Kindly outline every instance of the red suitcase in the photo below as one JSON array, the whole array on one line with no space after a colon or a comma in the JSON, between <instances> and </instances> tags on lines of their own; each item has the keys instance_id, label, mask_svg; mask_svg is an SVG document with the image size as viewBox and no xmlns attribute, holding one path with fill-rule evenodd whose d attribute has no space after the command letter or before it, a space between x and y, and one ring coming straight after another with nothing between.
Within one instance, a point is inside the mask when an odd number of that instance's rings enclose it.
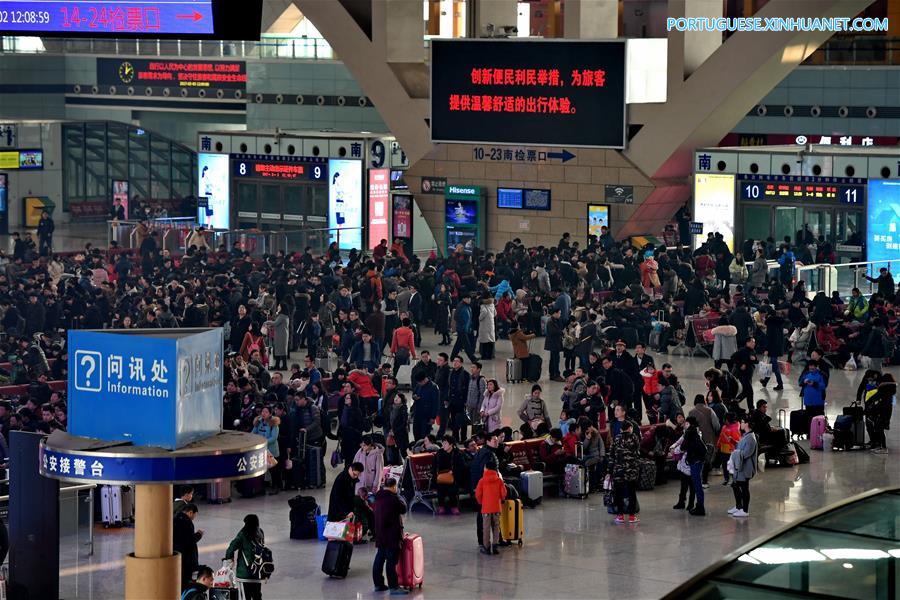
<instances>
[{"instance_id":1,"label":"red suitcase","mask_svg":"<svg viewBox=\"0 0 900 600\"><path fill-rule=\"evenodd\" d=\"M417 534L406 533L404 537L401 550L400 559L397 565L398 579L400 587L411 588L417 586L421 589L424 579L424 549L422 537Z\"/></svg>"}]
</instances>

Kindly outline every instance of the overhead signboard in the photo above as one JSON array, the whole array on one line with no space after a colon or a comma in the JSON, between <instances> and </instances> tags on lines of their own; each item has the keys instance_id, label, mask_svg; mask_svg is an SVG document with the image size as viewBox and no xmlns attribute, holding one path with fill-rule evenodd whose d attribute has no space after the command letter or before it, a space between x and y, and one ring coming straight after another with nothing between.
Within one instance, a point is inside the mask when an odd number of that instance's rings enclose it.
<instances>
[{"instance_id":1,"label":"overhead signboard","mask_svg":"<svg viewBox=\"0 0 900 600\"><path fill-rule=\"evenodd\" d=\"M239 61L162 60L97 58L97 77L99 85L122 85L148 87L183 87L245 90L247 80L246 63Z\"/></svg>"},{"instance_id":2,"label":"overhead signboard","mask_svg":"<svg viewBox=\"0 0 900 600\"><path fill-rule=\"evenodd\" d=\"M513 188L497 188L497 207L503 209L514 209L537 210L549 211L551 208L551 191L547 189Z\"/></svg>"},{"instance_id":3,"label":"overhead signboard","mask_svg":"<svg viewBox=\"0 0 900 600\"><path fill-rule=\"evenodd\" d=\"M28 35L78 37L119 38L141 37L164 38L169 37L221 39L228 40L258 40L260 36L262 0L242 0L238 2L214 2L210 0L133 0L104 2L73 0L0 0L0 35Z\"/></svg>"},{"instance_id":4,"label":"overhead signboard","mask_svg":"<svg viewBox=\"0 0 900 600\"><path fill-rule=\"evenodd\" d=\"M242 158L237 158L233 163L233 173L236 178L255 178L289 180L304 180L323 181L327 179L327 159L310 158L306 160L293 160L269 159L261 160Z\"/></svg>"},{"instance_id":5,"label":"overhead signboard","mask_svg":"<svg viewBox=\"0 0 900 600\"><path fill-rule=\"evenodd\" d=\"M738 175L739 196L742 201L765 201L819 203L829 203L834 202L853 205L864 205L866 196L866 180L862 178L854 178L776 175L763 176L759 175Z\"/></svg>"},{"instance_id":6,"label":"overhead signboard","mask_svg":"<svg viewBox=\"0 0 900 600\"><path fill-rule=\"evenodd\" d=\"M445 142L624 148L626 140L625 87L625 41L526 40L434 40L431 44L431 132L433 142Z\"/></svg>"}]
</instances>

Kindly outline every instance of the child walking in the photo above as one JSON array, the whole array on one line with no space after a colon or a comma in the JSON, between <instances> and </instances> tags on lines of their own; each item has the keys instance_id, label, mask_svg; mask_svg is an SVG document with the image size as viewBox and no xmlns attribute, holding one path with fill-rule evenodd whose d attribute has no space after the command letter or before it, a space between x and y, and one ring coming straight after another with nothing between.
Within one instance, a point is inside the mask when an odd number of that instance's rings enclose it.
<instances>
[{"instance_id":1,"label":"child walking","mask_svg":"<svg viewBox=\"0 0 900 600\"><path fill-rule=\"evenodd\" d=\"M507 493L506 485L498 473L498 465L496 459L491 457L485 465L484 473L475 490L476 499L481 507L483 536L483 545L479 551L484 554L499 554L498 545L500 541L500 515L502 504L506 497Z\"/></svg>"}]
</instances>

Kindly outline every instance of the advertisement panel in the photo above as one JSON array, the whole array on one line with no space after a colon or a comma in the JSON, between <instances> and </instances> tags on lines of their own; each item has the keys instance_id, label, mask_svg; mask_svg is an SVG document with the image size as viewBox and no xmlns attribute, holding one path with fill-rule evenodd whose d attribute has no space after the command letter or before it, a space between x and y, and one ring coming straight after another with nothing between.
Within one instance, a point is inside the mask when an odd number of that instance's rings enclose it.
<instances>
[{"instance_id":1,"label":"advertisement panel","mask_svg":"<svg viewBox=\"0 0 900 600\"><path fill-rule=\"evenodd\" d=\"M128 220L129 209L128 205L129 199L129 182L124 180L115 180L112 182L113 188L113 201L118 200L124 211L124 218Z\"/></svg>"},{"instance_id":2,"label":"advertisement panel","mask_svg":"<svg viewBox=\"0 0 900 600\"><path fill-rule=\"evenodd\" d=\"M735 174L711 174L699 173L694 175L694 200L693 213L698 222L702 222L706 235L694 235L694 248L698 247L705 242L708 233L721 233L729 249L734 251L735 181Z\"/></svg>"},{"instance_id":3,"label":"advertisement panel","mask_svg":"<svg viewBox=\"0 0 900 600\"><path fill-rule=\"evenodd\" d=\"M406 194L394 194L393 197L392 221L393 225L393 238L407 238L411 237L412 231L412 204L413 196Z\"/></svg>"},{"instance_id":4,"label":"advertisement panel","mask_svg":"<svg viewBox=\"0 0 900 600\"><path fill-rule=\"evenodd\" d=\"M626 46L624 41L526 40L435 40L431 44L431 129L433 142L444 142L578 146L621 148L625 147L625 78Z\"/></svg>"},{"instance_id":5,"label":"advertisement panel","mask_svg":"<svg viewBox=\"0 0 900 600\"><path fill-rule=\"evenodd\" d=\"M230 193L229 156L224 154L217 154L199 153L198 158L198 198L207 198L206 207L198 207L198 223L209 228L226 230L230 229Z\"/></svg>"},{"instance_id":6,"label":"advertisement panel","mask_svg":"<svg viewBox=\"0 0 900 600\"><path fill-rule=\"evenodd\" d=\"M166 60L97 58L97 77L99 85L118 85L160 87L188 87L245 90L247 80L246 63L237 61L207 61L185 60L172 61Z\"/></svg>"},{"instance_id":7,"label":"advertisement panel","mask_svg":"<svg viewBox=\"0 0 900 600\"><path fill-rule=\"evenodd\" d=\"M368 231L369 249L373 249L379 244L381 239L389 239L388 210L390 179L390 171L386 169L370 169L368 194L369 206Z\"/></svg>"},{"instance_id":8,"label":"advertisement panel","mask_svg":"<svg viewBox=\"0 0 900 600\"><path fill-rule=\"evenodd\" d=\"M330 159L329 164L329 229L345 229L349 231L341 232L339 246L341 250L362 249L362 160L350 160Z\"/></svg>"},{"instance_id":9,"label":"advertisement panel","mask_svg":"<svg viewBox=\"0 0 900 600\"><path fill-rule=\"evenodd\" d=\"M14 150L12 151L4 151L0 152L0 169L8 170L31 169L43 169L43 154L42 150Z\"/></svg>"},{"instance_id":10,"label":"advertisement panel","mask_svg":"<svg viewBox=\"0 0 900 600\"><path fill-rule=\"evenodd\" d=\"M603 204L590 204L587 209L588 215L588 236L592 235L598 237L601 235L601 227L605 226L609 228L610 214L610 206Z\"/></svg>"},{"instance_id":11,"label":"advertisement panel","mask_svg":"<svg viewBox=\"0 0 900 600\"><path fill-rule=\"evenodd\" d=\"M866 245L866 260L876 262L871 267L871 276L877 276L879 268L886 267L896 273L898 269L897 263L890 265L883 261L900 259L900 210L900 181L884 180L869 180L868 185L868 199Z\"/></svg>"},{"instance_id":12,"label":"advertisement panel","mask_svg":"<svg viewBox=\"0 0 900 600\"><path fill-rule=\"evenodd\" d=\"M8 175L4 173L0 173L0 234L8 234Z\"/></svg>"}]
</instances>

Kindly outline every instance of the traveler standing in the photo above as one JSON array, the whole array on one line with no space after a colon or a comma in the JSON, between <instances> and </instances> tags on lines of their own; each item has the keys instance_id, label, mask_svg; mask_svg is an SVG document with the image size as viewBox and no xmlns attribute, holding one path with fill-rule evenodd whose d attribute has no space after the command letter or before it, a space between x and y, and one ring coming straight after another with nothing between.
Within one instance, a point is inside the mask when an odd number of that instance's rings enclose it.
<instances>
[{"instance_id":1,"label":"traveler standing","mask_svg":"<svg viewBox=\"0 0 900 600\"><path fill-rule=\"evenodd\" d=\"M506 485L498 472L498 466L496 457L492 456L485 462L483 474L475 489L475 497L479 504L482 521L482 532L480 552L484 554L499 554L498 546L501 540L499 529L502 504L507 495Z\"/></svg>"},{"instance_id":2,"label":"traveler standing","mask_svg":"<svg viewBox=\"0 0 900 600\"><path fill-rule=\"evenodd\" d=\"M565 380L561 377L560 366L560 355L563 350L563 326L561 320L561 308L554 306L551 313L551 317L546 326L546 334L544 346L545 351L549 352L549 374L552 381L560 382Z\"/></svg>"},{"instance_id":3,"label":"traveler standing","mask_svg":"<svg viewBox=\"0 0 900 600\"><path fill-rule=\"evenodd\" d=\"M198 506L192 502L186 504L173 518L173 550L181 554L181 584L182 590L190 585L193 580L192 576L199 565L199 554L197 544L203 536L203 530L195 530L193 522L198 513Z\"/></svg>"},{"instance_id":4,"label":"traveler standing","mask_svg":"<svg viewBox=\"0 0 900 600\"><path fill-rule=\"evenodd\" d=\"M403 539L403 524L402 515L406 514L407 507L404 501L398 494L398 482L393 478L389 478L382 489L375 494L374 523L376 551L372 572L375 591L380 592L390 590L391 595L399 595L409 593L399 587L397 568ZM386 570L387 586L385 586L385 572Z\"/></svg>"},{"instance_id":5,"label":"traveler standing","mask_svg":"<svg viewBox=\"0 0 900 600\"><path fill-rule=\"evenodd\" d=\"M242 597L246 600L262 600L262 587L261 580L250 571L256 554L257 546L265 544L264 531L261 529L258 516L254 514L247 514L243 520L244 525L226 549L225 560L234 561L237 553L235 568L236 575L239 580L244 580L241 584L243 592Z\"/></svg>"},{"instance_id":6,"label":"traveler standing","mask_svg":"<svg viewBox=\"0 0 900 600\"><path fill-rule=\"evenodd\" d=\"M473 323L471 300L471 296L465 295L457 307L453 318L457 335L457 338L450 355L451 360L455 359L463 350L471 361L476 361L471 334Z\"/></svg>"},{"instance_id":7,"label":"traveler standing","mask_svg":"<svg viewBox=\"0 0 900 600\"><path fill-rule=\"evenodd\" d=\"M749 482L755 475L757 471L757 458L758 445L756 435L752 432L748 415L741 415L740 420L741 439L731 456L728 466L729 471L734 475L733 491L735 499L735 507L727 511L732 517L744 518L749 516L749 505L750 499Z\"/></svg>"},{"instance_id":8,"label":"traveler standing","mask_svg":"<svg viewBox=\"0 0 900 600\"><path fill-rule=\"evenodd\" d=\"M52 252L52 238L55 228L55 224L47 211L42 211L40 219L37 228L37 233L39 240L39 252L40 256L49 256Z\"/></svg>"},{"instance_id":9,"label":"traveler standing","mask_svg":"<svg viewBox=\"0 0 900 600\"><path fill-rule=\"evenodd\" d=\"M264 437L267 442L267 451L277 460L280 454L278 443L280 419L272 414L270 407L263 407L259 416L255 417L252 433ZM276 462L269 470L272 482L272 490L268 493L273 494L278 494L282 486L280 465Z\"/></svg>"},{"instance_id":10,"label":"traveler standing","mask_svg":"<svg viewBox=\"0 0 900 600\"><path fill-rule=\"evenodd\" d=\"M633 423L625 418L621 423L619 434L614 437L609 456L608 472L612 479L617 513L614 524L626 524L625 514L630 515L627 522L633 524L639 522L636 488L639 472L639 439L633 428Z\"/></svg>"}]
</instances>

